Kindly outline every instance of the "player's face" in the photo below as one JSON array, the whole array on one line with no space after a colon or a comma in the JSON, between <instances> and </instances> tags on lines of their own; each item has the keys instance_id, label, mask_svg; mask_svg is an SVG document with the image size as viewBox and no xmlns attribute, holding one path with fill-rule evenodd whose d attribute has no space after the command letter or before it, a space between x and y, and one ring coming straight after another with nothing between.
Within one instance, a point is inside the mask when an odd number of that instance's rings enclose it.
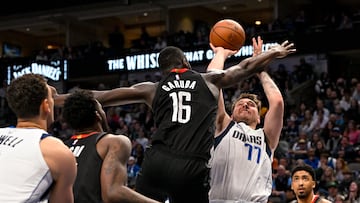
<instances>
[{"instance_id":1,"label":"player's face","mask_svg":"<svg viewBox=\"0 0 360 203\"><path fill-rule=\"evenodd\" d=\"M232 114L233 119L237 122L242 122L240 121L247 123L248 125L255 122L256 123L260 122L259 121L259 114L257 106L255 102L247 98L243 98L236 102L233 111L233 116Z\"/></svg>"},{"instance_id":2,"label":"player's face","mask_svg":"<svg viewBox=\"0 0 360 203\"><path fill-rule=\"evenodd\" d=\"M313 189L315 188L315 181L314 181L309 173L305 171L298 171L296 172L295 172L292 178L291 187L294 192L299 199L306 199L309 195L313 193Z\"/></svg>"}]
</instances>

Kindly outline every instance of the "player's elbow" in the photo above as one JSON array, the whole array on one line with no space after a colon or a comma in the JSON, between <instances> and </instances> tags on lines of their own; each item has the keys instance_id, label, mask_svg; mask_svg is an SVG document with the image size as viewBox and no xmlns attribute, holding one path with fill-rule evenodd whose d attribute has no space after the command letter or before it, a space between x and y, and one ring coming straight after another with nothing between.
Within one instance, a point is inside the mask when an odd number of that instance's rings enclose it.
<instances>
[{"instance_id":1,"label":"player's elbow","mask_svg":"<svg viewBox=\"0 0 360 203\"><path fill-rule=\"evenodd\" d=\"M104 203L123 203L130 202L125 198L127 197L126 192L125 190L120 187L120 189L113 189L118 187L113 187L111 188L107 189L109 190L102 191L102 199Z\"/></svg>"}]
</instances>

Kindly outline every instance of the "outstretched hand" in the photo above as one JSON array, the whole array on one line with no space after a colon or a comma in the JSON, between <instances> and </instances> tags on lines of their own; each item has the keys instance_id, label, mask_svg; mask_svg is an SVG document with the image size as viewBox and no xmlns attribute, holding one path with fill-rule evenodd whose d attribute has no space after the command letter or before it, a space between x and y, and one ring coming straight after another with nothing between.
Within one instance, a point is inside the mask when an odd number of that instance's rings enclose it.
<instances>
[{"instance_id":1,"label":"outstretched hand","mask_svg":"<svg viewBox=\"0 0 360 203\"><path fill-rule=\"evenodd\" d=\"M216 54L223 52L223 53L225 57L229 57L236 54L238 51L239 50L234 50L226 49L222 47L218 46L220 47L216 47L211 43L209 43L211 48L212 48L213 52Z\"/></svg>"},{"instance_id":2,"label":"outstretched hand","mask_svg":"<svg viewBox=\"0 0 360 203\"><path fill-rule=\"evenodd\" d=\"M287 56L289 54L296 52L296 49L294 47L294 43L291 43L287 40L285 41L281 44L279 44L275 45L270 48L272 50L278 51L279 52L279 56L276 57L278 58L283 58Z\"/></svg>"},{"instance_id":3,"label":"outstretched hand","mask_svg":"<svg viewBox=\"0 0 360 203\"><path fill-rule=\"evenodd\" d=\"M263 41L261 37L259 35L257 38L253 37L252 39L253 49L253 56L256 56L262 53L262 49Z\"/></svg>"}]
</instances>

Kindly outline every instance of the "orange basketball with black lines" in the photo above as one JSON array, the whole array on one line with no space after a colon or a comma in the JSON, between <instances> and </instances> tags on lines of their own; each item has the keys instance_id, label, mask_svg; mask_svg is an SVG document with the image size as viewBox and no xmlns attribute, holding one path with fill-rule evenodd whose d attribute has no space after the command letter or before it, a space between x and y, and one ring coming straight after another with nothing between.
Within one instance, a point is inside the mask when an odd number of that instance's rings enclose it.
<instances>
[{"instance_id":1,"label":"orange basketball with black lines","mask_svg":"<svg viewBox=\"0 0 360 203\"><path fill-rule=\"evenodd\" d=\"M245 41L245 32L243 28L239 23L234 20L230 19L225 19L218 21L211 29L209 38L211 43L216 47L220 46L227 49L234 50L240 50L243 45L244 45Z\"/></svg>"}]
</instances>

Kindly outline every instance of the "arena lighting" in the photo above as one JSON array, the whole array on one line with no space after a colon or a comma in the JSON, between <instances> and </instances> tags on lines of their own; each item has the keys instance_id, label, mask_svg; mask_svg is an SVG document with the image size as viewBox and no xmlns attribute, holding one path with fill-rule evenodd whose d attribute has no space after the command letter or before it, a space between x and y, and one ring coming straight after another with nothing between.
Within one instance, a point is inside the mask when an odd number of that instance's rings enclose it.
<instances>
[{"instance_id":1,"label":"arena lighting","mask_svg":"<svg viewBox=\"0 0 360 203\"><path fill-rule=\"evenodd\" d=\"M256 20L255 23L257 25L261 25L261 21L260 20Z\"/></svg>"}]
</instances>

